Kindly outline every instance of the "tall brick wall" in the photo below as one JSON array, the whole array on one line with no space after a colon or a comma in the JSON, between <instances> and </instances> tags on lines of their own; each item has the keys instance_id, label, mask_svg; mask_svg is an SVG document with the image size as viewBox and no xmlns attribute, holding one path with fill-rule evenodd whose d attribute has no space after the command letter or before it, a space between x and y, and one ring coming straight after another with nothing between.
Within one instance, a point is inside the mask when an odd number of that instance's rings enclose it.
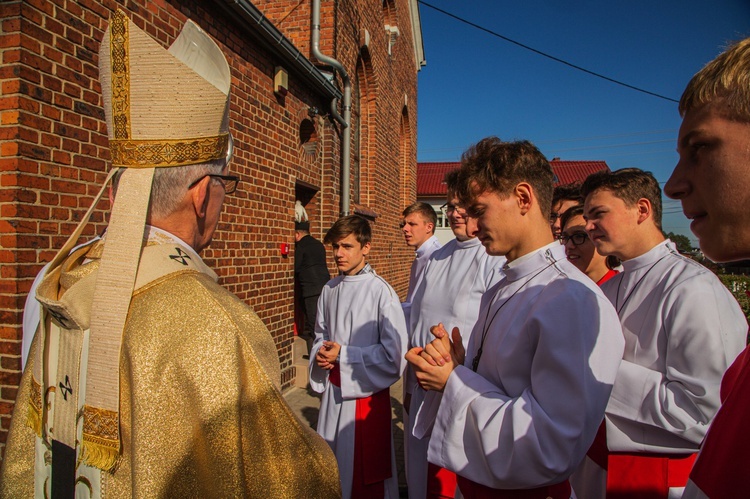
<instances>
[{"instance_id":1,"label":"tall brick wall","mask_svg":"<svg viewBox=\"0 0 750 499\"><path fill-rule=\"evenodd\" d=\"M0 444L3 450L20 376L22 306L35 275L55 255L92 201L108 170L109 151L98 78L98 48L111 11L124 7L136 24L167 47L189 17L209 32L221 46L232 69L231 128L235 141L235 158L231 168L243 179L237 194L228 197L213 244L202 255L220 276L220 283L255 308L274 338L280 354L283 386L290 386L295 374L291 361L293 310L293 252L284 258L278 249L281 242L293 244L293 218L296 181L319 189L307 206L313 218L311 232L319 239L340 214L340 126L324 116L309 117L307 110L314 106L326 115L331 104L289 72L290 93L283 100L272 93L274 68L283 62L254 42L245 29L213 1L163 0L33 0L0 1ZM340 60L353 77L360 52L360 31L367 28L373 36L368 52L378 92L370 97L367 171L363 174L362 207L377 214L372 264L404 295L413 251L405 247L397 225L400 212L415 196L416 140L416 76L406 0L395 1L401 34L389 57L384 32L381 0L323 0L321 14L323 52ZM310 58L310 1L258 1L254 2L305 55ZM87 239L104 231L108 201L101 202L84 234ZM314 123L316 147L303 143L301 129ZM401 121L406 101L410 132L405 139ZM401 185L404 178L412 179L407 187ZM404 166L412 172L404 177Z\"/></svg>"}]
</instances>

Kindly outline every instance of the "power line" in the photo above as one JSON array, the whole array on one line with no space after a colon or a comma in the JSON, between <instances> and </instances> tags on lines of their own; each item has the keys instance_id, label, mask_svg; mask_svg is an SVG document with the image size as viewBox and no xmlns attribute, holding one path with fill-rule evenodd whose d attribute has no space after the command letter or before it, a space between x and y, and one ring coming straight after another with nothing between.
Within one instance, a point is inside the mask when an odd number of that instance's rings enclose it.
<instances>
[{"instance_id":1,"label":"power line","mask_svg":"<svg viewBox=\"0 0 750 499\"><path fill-rule=\"evenodd\" d=\"M587 69L546 53L514 40L489 29L457 16L453 14L428 3L422 0L418 0L419 3L454 19L499 38L542 56L591 75L630 89L678 104L678 100L659 94L634 86Z\"/></svg>"},{"instance_id":2,"label":"power line","mask_svg":"<svg viewBox=\"0 0 750 499\"><path fill-rule=\"evenodd\" d=\"M595 146L560 149L554 149L554 151L559 152L577 151L586 150L591 150L626 147L645 145L664 143L673 143L675 139L664 139L666 140L648 141L634 142L630 143L614 144Z\"/></svg>"}]
</instances>

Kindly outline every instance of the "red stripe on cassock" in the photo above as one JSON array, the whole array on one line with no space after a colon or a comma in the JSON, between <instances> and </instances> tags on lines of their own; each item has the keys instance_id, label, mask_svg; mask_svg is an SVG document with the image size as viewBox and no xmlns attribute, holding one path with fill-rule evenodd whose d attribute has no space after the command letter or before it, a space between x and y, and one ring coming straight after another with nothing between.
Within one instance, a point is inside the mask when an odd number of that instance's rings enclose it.
<instances>
[{"instance_id":1,"label":"red stripe on cassock","mask_svg":"<svg viewBox=\"0 0 750 499\"><path fill-rule=\"evenodd\" d=\"M587 454L597 465L607 471L607 499L636 497L646 499L666 499L670 487L684 487L696 456L695 454L685 455L667 455L640 453L636 454L610 454L607 447L606 436L606 426L604 421L600 426L593 444Z\"/></svg>"},{"instance_id":2,"label":"red stripe on cassock","mask_svg":"<svg viewBox=\"0 0 750 499\"><path fill-rule=\"evenodd\" d=\"M636 497L643 499L667 499L670 487L685 487L697 454L679 456L671 455L641 454L610 454L608 459L607 482L607 499L631 498Z\"/></svg>"},{"instance_id":3,"label":"red stripe on cassock","mask_svg":"<svg viewBox=\"0 0 750 499\"><path fill-rule=\"evenodd\" d=\"M459 475L457 478L459 488L465 499L569 499L571 495L571 487L567 480L558 484L531 489L508 490L496 489L474 482Z\"/></svg>"},{"instance_id":4,"label":"red stripe on cassock","mask_svg":"<svg viewBox=\"0 0 750 499\"><path fill-rule=\"evenodd\" d=\"M427 481L427 499L454 499L457 483L457 478L456 474L446 469L428 462Z\"/></svg>"},{"instance_id":5,"label":"red stripe on cassock","mask_svg":"<svg viewBox=\"0 0 750 499\"><path fill-rule=\"evenodd\" d=\"M356 400L355 415L355 436L352 491L351 497L359 499L383 499L385 491L384 481L392 477L391 456L391 410L389 389L385 389L373 395ZM341 387L340 364L336 364L329 374L329 381L336 386Z\"/></svg>"}]
</instances>

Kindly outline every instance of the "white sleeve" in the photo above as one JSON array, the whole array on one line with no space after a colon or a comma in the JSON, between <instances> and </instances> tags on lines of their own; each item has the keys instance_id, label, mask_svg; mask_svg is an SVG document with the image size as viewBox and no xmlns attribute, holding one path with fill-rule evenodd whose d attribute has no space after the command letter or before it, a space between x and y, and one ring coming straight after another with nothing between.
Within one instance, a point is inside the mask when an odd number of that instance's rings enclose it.
<instances>
[{"instance_id":1,"label":"white sleeve","mask_svg":"<svg viewBox=\"0 0 750 499\"><path fill-rule=\"evenodd\" d=\"M661 320L667 342L664 372L627 361L621 363L607 412L608 416L620 417L628 422L631 435L634 430L643 440L638 442L616 441L616 450L643 450L643 444L659 444L665 433L680 437L697 450L720 404L719 391L723 374L742 349L747 332L747 323L736 301L718 280L707 274L699 274L684 281L661 299L668 303L663 309ZM615 418L612 422L616 427L619 420Z\"/></svg>"},{"instance_id":2,"label":"white sleeve","mask_svg":"<svg viewBox=\"0 0 750 499\"><path fill-rule=\"evenodd\" d=\"M339 364L342 380L341 392L343 399L351 399L369 396L389 387L401 377L406 364L405 358L407 343L406 327L403 314L395 292L388 288L383 293L377 306L379 342L366 346L342 345Z\"/></svg>"},{"instance_id":3,"label":"white sleeve","mask_svg":"<svg viewBox=\"0 0 750 499\"><path fill-rule=\"evenodd\" d=\"M40 305L36 298L36 291L44 276L50 264L48 262L37 275L33 282L26 299L24 307L22 327L22 371L25 366L29 354L29 350L39 324L40 318Z\"/></svg>"},{"instance_id":4,"label":"white sleeve","mask_svg":"<svg viewBox=\"0 0 750 499\"><path fill-rule=\"evenodd\" d=\"M315 336L309 356L309 381L311 389L318 393L324 393L328 380L329 371L321 368L317 365L315 358L324 341L328 341L329 337L328 328L325 315L327 309L328 295L328 288L324 287L318 300L315 327Z\"/></svg>"},{"instance_id":5,"label":"white sleeve","mask_svg":"<svg viewBox=\"0 0 750 499\"><path fill-rule=\"evenodd\" d=\"M458 366L450 376L445 387L431 437L428 458L430 462L454 471L471 480L494 488L521 489L554 484L568 478L586 454L601 422L624 346L624 342L615 311L603 295L571 291L570 286L559 287L554 281L533 305L523 326L524 337L518 341L529 348L519 351L518 360L529 359L530 385L512 397L502 388L465 366ZM492 351L485 351L482 359L487 369L493 361Z\"/></svg>"}]
</instances>

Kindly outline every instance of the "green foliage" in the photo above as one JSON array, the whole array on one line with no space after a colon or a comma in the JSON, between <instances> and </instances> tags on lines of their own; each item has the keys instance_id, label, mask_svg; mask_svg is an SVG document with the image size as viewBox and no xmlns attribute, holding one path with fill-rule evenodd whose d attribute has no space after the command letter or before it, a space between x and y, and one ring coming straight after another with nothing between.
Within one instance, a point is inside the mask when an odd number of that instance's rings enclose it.
<instances>
[{"instance_id":1,"label":"green foliage","mask_svg":"<svg viewBox=\"0 0 750 499\"><path fill-rule=\"evenodd\" d=\"M722 282L734 296L739 303L749 322L750 322L750 298L746 292L750 292L750 277L742 275L728 275L724 274L718 276Z\"/></svg>"},{"instance_id":2,"label":"green foliage","mask_svg":"<svg viewBox=\"0 0 750 499\"><path fill-rule=\"evenodd\" d=\"M679 251L683 253L687 253L692 252L693 248L691 243L688 237L684 235L680 234L676 234L672 232L666 232L665 236L675 243Z\"/></svg>"}]
</instances>

